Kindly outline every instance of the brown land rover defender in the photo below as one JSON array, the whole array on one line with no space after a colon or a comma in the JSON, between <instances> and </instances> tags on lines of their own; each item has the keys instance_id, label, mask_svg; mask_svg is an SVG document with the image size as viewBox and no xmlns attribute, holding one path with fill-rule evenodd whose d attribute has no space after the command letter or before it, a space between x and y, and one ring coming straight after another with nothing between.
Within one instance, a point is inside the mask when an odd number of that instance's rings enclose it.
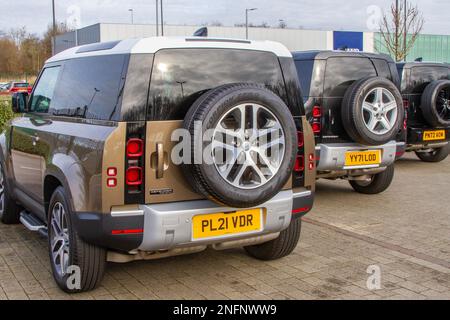
<instances>
[{"instance_id":1,"label":"brown land rover defender","mask_svg":"<svg viewBox=\"0 0 450 320\"><path fill-rule=\"evenodd\" d=\"M66 292L77 292L93 289L101 281L107 261L124 262L199 252L209 247L219 250L243 246L251 256L260 259L276 259L291 254L299 240L302 216L312 209L315 179L314 134L305 117L298 78L291 53L279 43L190 37L136 39L90 45L69 49L47 61L31 94L19 93L13 97L13 110L22 115L11 122L0 136L0 218L3 223L21 223L29 229L47 236L51 265L56 282Z\"/></svg>"}]
</instances>

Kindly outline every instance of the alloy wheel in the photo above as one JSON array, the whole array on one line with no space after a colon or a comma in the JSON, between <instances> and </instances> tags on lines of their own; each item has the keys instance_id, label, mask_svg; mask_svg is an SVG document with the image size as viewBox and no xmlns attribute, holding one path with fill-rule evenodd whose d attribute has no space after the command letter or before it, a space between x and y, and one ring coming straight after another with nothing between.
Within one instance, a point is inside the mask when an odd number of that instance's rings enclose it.
<instances>
[{"instance_id":1,"label":"alloy wheel","mask_svg":"<svg viewBox=\"0 0 450 320\"><path fill-rule=\"evenodd\" d=\"M69 264L69 235L67 219L68 219L66 211L62 203L56 202L53 207L51 214L51 218L49 230L50 241L52 262L57 272L60 277L64 277L66 275Z\"/></svg>"},{"instance_id":2,"label":"alloy wheel","mask_svg":"<svg viewBox=\"0 0 450 320\"><path fill-rule=\"evenodd\" d=\"M398 106L394 95L389 90L379 87L370 91L366 96L362 105L362 112L364 124L371 133L378 135L383 135L391 131L394 127L397 121L398 113Z\"/></svg>"},{"instance_id":3,"label":"alloy wheel","mask_svg":"<svg viewBox=\"0 0 450 320\"><path fill-rule=\"evenodd\" d=\"M285 147L285 135L280 122L274 114L264 106L257 104L247 103L235 107L225 114L218 123L214 131L212 145L212 153L214 165L223 179L228 183L241 189L254 189L266 184L277 174L284 159Z\"/></svg>"}]
</instances>

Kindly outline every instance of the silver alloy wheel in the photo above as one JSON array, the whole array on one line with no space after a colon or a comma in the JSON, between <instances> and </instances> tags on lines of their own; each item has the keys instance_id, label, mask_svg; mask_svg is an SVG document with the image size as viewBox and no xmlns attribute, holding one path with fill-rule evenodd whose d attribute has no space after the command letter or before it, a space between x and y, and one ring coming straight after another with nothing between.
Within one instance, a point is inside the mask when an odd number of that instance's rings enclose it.
<instances>
[{"instance_id":1,"label":"silver alloy wheel","mask_svg":"<svg viewBox=\"0 0 450 320\"><path fill-rule=\"evenodd\" d=\"M4 212L5 204L5 183L3 174L1 166L0 167L0 216L2 216Z\"/></svg>"},{"instance_id":2,"label":"silver alloy wheel","mask_svg":"<svg viewBox=\"0 0 450 320\"><path fill-rule=\"evenodd\" d=\"M64 277L66 275L69 264L69 236L67 219L68 219L66 212L63 205L58 201L53 207L51 215L50 237L51 241L50 246L51 254L53 261L52 261L57 272L60 277Z\"/></svg>"},{"instance_id":3,"label":"silver alloy wheel","mask_svg":"<svg viewBox=\"0 0 450 320\"><path fill-rule=\"evenodd\" d=\"M212 154L214 165L223 179L233 186L242 189L254 189L266 184L277 174L284 159L285 147L285 135L280 122L274 114L264 106L253 103L246 103L235 107L221 118L214 131L212 145Z\"/></svg>"},{"instance_id":4,"label":"silver alloy wheel","mask_svg":"<svg viewBox=\"0 0 450 320\"><path fill-rule=\"evenodd\" d=\"M384 135L393 129L397 121L398 113L398 106L394 95L389 90L379 87L370 91L366 96L362 105L362 115L365 126L374 134L379 135Z\"/></svg>"}]
</instances>

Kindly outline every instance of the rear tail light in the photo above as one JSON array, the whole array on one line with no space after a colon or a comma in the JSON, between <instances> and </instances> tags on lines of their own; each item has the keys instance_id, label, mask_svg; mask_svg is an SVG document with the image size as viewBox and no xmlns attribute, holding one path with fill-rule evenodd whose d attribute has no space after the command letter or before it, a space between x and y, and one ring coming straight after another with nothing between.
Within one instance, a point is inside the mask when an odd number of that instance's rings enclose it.
<instances>
[{"instance_id":1,"label":"rear tail light","mask_svg":"<svg viewBox=\"0 0 450 320\"><path fill-rule=\"evenodd\" d=\"M314 134L320 134L321 132L321 130L322 128L320 123L314 122L312 125L312 127Z\"/></svg>"},{"instance_id":2,"label":"rear tail light","mask_svg":"<svg viewBox=\"0 0 450 320\"><path fill-rule=\"evenodd\" d=\"M300 172L304 171L304 157L300 155L298 155L296 159L295 165L294 167L294 171L296 172Z\"/></svg>"},{"instance_id":3,"label":"rear tail light","mask_svg":"<svg viewBox=\"0 0 450 320\"><path fill-rule=\"evenodd\" d=\"M316 137L321 135L322 127L321 122L322 124L322 120L323 112L321 106L317 105L315 105L312 110L312 117L313 119L312 124L312 128L314 133Z\"/></svg>"},{"instance_id":4,"label":"rear tail light","mask_svg":"<svg viewBox=\"0 0 450 320\"><path fill-rule=\"evenodd\" d=\"M127 152L127 156L132 158L141 157L143 154L143 149L144 151L143 144L143 140L139 139L130 139L127 144L126 150Z\"/></svg>"},{"instance_id":5,"label":"rear tail light","mask_svg":"<svg viewBox=\"0 0 450 320\"><path fill-rule=\"evenodd\" d=\"M408 109L409 107L409 100L405 100L407 99L403 100L403 105L405 109Z\"/></svg>"},{"instance_id":6,"label":"rear tail light","mask_svg":"<svg viewBox=\"0 0 450 320\"><path fill-rule=\"evenodd\" d=\"M318 118L322 117L322 108L319 106L314 106L313 109L313 118Z\"/></svg>"},{"instance_id":7,"label":"rear tail light","mask_svg":"<svg viewBox=\"0 0 450 320\"><path fill-rule=\"evenodd\" d=\"M142 168L138 167L130 167L126 172L126 181L127 185L132 186L138 186L142 184Z\"/></svg>"},{"instance_id":8,"label":"rear tail light","mask_svg":"<svg viewBox=\"0 0 450 320\"><path fill-rule=\"evenodd\" d=\"M298 143L298 148L302 148L304 145L304 136L302 132L298 131L297 133Z\"/></svg>"}]
</instances>

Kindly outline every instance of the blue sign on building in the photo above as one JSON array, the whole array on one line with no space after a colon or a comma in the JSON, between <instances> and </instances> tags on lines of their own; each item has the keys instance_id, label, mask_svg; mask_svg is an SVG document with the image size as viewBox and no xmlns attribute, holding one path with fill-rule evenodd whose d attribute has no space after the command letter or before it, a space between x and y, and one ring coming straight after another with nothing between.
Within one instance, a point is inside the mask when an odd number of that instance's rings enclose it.
<instances>
[{"instance_id":1,"label":"blue sign on building","mask_svg":"<svg viewBox=\"0 0 450 320\"><path fill-rule=\"evenodd\" d=\"M334 31L334 50L338 50L359 51L364 51L364 42L363 40L364 36L363 32L356 32L338 31Z\"/></svg>"}]
</instances>

